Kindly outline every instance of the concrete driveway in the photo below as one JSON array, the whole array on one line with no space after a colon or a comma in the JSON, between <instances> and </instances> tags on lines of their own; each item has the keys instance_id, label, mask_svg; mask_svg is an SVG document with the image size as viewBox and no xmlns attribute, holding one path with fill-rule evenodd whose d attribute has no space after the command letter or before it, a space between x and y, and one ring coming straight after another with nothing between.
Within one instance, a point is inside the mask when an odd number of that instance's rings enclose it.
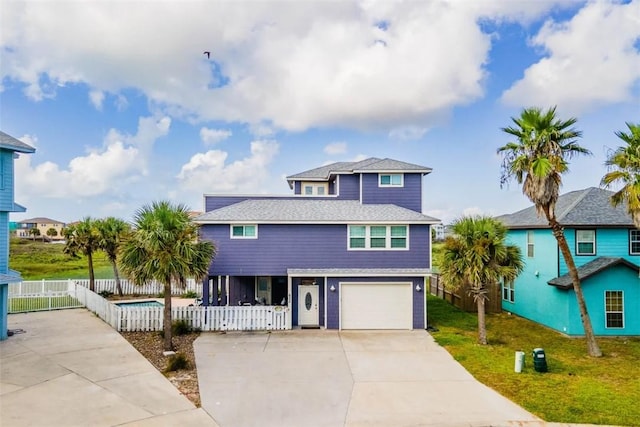
<instances>
[{"instance_id":1,"label":"concrete driveway","mask_svg":"<svg viewBox=\"0 0 640 427\"><path fill-rule=\"evenodd\" d=\"M544 425L542 421L476 380L424 331L357 331L296 330L270 333L260 332L252 333L202 334L194 344L202 405L220 426L456 426Z\"/></svg>"}]
</instances>

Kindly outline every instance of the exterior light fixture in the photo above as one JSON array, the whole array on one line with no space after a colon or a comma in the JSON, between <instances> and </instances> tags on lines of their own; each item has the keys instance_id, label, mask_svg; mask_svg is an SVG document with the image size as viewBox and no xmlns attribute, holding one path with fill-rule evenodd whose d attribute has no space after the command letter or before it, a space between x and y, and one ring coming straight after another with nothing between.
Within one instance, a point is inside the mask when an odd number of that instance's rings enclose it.
<instances>
[{"instance_id":1,"label":"exterior light fixture","mask_svg":"<svg viewBox=\"0 0 640 427\"><path fill-rule=\"evenodd\" d=\"M331 285L329 289L330 289L331 292L335 292L336 289L334 285Z\"/></svg>"},{"instance_id":2,"label":"exterior light fixture","mask_svg":"<svg viewBox=\"0 0 640 427\"><path fill-rule=\"evenodd\" d=\"M418 292L420 292L422 289L419 284L417 286L416 284L415 290Z\"/></svg>"}]
</instances>

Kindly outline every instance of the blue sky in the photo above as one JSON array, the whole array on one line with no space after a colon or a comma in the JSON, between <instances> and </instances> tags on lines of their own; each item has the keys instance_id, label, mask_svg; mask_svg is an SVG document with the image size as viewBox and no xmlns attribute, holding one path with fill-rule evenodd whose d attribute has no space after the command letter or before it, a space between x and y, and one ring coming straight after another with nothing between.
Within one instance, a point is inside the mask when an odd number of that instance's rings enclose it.
<instances>
[{"instance_id":1,"label":"blue sky","mask_svg":"<svg viewBox=\"0 0 640 427\"><path fill-rule=\"evenodd\" d=\"M289 194L284 177L335 161L354 161L369 157L387 157L431 167L434 171L424 178L423 212L449 222L462 215L480 213L494 215L513 212L530 205L517 184L499 188L500 160L495 150L510 140L501 130L524 106L557 107L560 118L578 117L577 128L583 131L582 145L593 151L593 156L573 160L562 192L600 185L607 151L620 145L613 132L625 129L625 122L640 122L640 1L368 1L236 1L79 1L46 1L3 2L0 38L0 124L3 131L36 147L36 153L16 159L16 201L28 207L26 213L12 214L12 221L43 215L66 223L86 216L131 218L138 207L165 198L202 211L203 193Z\"/></svg>"}]
</instances>

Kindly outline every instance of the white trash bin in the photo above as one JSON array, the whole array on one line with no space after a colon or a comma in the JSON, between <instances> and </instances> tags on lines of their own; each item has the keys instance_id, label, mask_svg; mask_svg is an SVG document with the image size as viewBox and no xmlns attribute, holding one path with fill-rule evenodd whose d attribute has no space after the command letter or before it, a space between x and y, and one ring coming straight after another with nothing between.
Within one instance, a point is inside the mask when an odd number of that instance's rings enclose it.
<instances>
[{"instance_id":1,"label":"white trash bin","mask_svg":"<svg viewBox=\"0 0 640 427\"><path fill-rule=\"evenodd\" d=\"M525 362L525 352L521 351L516 351L515 354L515 364L514 369L516 373L521 373Z\"/></svg>"}]
</instances>

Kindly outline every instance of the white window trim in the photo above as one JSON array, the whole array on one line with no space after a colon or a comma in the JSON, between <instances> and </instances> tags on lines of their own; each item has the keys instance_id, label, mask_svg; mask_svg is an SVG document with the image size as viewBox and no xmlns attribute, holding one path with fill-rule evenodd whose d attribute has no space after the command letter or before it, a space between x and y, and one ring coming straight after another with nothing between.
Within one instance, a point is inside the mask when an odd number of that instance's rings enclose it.
<instances>
[{"instance_id":1,"label":"white window trim","mask_svg":"<svg viewBox=\"0 0 640 427\"><path fill-rule=\"evenodd\" d=\"M504 282L502 285L502 300L512 303L515 303L515 282ZM505 296L505 292L506 290L508 296L506 299Z\"/></svg>"},{"instance_id":2,"label":"white window trim","mask_svg":"<svg viewBox=\"0 0 640 427\"><path fill-rule=\"evenodd\" d=\"M582 256L586 256L595 255L596 253L596 233L595 229L577 229L575 232L575 247L576 255ZM580 252L579 247L580 242L581 243L592 243L593 245L593 251L589 253L584 253ZM579 231L592 231L593 233L593 240L579 240L578 235L579 235Z\"/></svg>"},{"instance_id":3,"label":"white window trim","mask_svg":"<svg viewBox=\"0 0 640 427\"><path fill-rule=\"evenodd\" d=\"M230 227L230 239L257 239L258 237L258 225L256 224L231 224ZM244 235L244 231L246 226L253 226L255 229L255 236L246 236ZM235 227L243 227L243 236L234 236L233 233L233 228Z\"/></svg>"},{"instance_id":4,"label":"white window trim","mask_svg":"<svg viewBox=\"0 0 640 427\"><path fill-rule=\"evenodd\" d=\"M624 299L624 291L620 290L604 290L604 312L605 316L604 317L605 329L611 329L620 330L625 328ZM606 306L607 302L607 292L618 292L621 294L622 304L622 311L608 311ZM618 327L608 326L607 323L607 313L618 313L622 314L622 326Z\"/></svg>"},{"instance_id":5,"label":"white window trim","mask_svg":"<svg viewBox=\"0 0 640 427\"><path fill-rule=\"evenodd\" d=\"M329 196L329 182L316 182L302 181L301 184L300 195L306 197L325 197ZM312 187L312 194L306 194L306 187ZM324 194L318 194L318 188L324 189Z\"/></svg>"},{"instance_id":6,"label":"white window trim","mask_svg":"<svg viewBox=\"0 0 640 427\"><path fill-rule=\"evenodd\" d=\"M387 188L388 187L399 188L404 186L404 174L402 173L379 173L378 176L378 186ZM382 184L381 180L383 175L384 176L400 176L400 184Z\"/></svg>"},{"instance_id":7,"label":"white window trim","mask_svg":"<svg viewBox=\"0 0 640 427\"><path fill-rule=\"evenodd\" d=\"M526 234L527 252L526 251L528 259L529 258L533 258L535 255L535 242L534 231L532 230L527 230ZM531 247L531 255L529 255L529 250Z\"/></svg>"},{"instance_id":8,"label":"white window trim","mask_svg":"<svg viewBox=\"0 0 640 427\"><path fill-rule=\"evenodd\" d=\"M347 227L347 250L352 251L406 251L410 249L410 227L406 224L393 224L389 225L383 224L349 224ZM352 226L365 227L365 247L361 248L351 248L351 238L350 231ZM405 239L406 243L405 247L401 248L397 248L391 247L391 227L405 227L406 231ZM371 227L386 227L385 243L385 247L379 247L371 248Z\"/></svg>"},{"instance_id":9,"label":"white window trim","mask_svg":"<svg viewBox=\"0 0 640 427\"><path fill-rule=\"evenodd\" d=\"M636 243L640 243L640 230L634 229L630 229L629 232L629 254L632 255L640 255L640 251L636 252L634 252L632 248L633 248L632 243L634 242L631 237L633 232L635 232L638 234L638 238L639 239L635 240Z\"/></svg>"}]
</instances>

